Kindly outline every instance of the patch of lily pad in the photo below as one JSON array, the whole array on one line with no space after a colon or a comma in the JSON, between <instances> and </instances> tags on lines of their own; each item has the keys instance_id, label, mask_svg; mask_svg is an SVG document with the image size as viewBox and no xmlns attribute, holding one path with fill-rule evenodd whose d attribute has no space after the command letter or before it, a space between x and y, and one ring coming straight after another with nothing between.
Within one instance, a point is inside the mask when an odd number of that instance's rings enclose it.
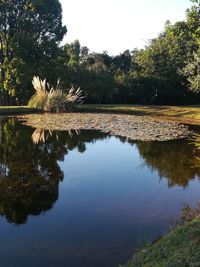
<instances>
[{"instance_id":1,"label":"patch of lily pad","mask_svg":"<svg viewBox=\"0 0 200 267\"><path fill-rule=\"evenodd\" d=\"M148 116L139 116L120 114L108 114L86 113L65 113L55 114L45 113L43 114L36 114L24 115L19 117L23 122L23 124L36 128L54 131L54 130L65 131L76 130L74 131L87 130L96 130L101 131L108 134L118 136L125 137L132 140L151 141L165 141L184 138L190 137L191 133L187 125L172 121L162 120L161 118L157 118Z\"/></svg>"}]
</instances>

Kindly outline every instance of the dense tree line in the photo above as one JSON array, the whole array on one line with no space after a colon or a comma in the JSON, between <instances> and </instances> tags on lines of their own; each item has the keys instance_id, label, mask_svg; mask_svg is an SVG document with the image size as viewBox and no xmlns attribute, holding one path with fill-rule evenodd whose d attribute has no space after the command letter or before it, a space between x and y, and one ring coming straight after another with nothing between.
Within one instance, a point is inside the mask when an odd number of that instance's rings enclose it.
<instances>
[{"instance_id":1,"label":"dense tree line","mask_svg":"<svg viewBox=\"0 0 200 267\"><path fill-rule=\"evenodd\" d=\"M62 25L62 9L58 0L51 0L47 1L41 0L1 0L0 6L0 104L25 104L33 93L31 80L34 75L47 78L53 85L60 76L63 89L67 89L72 85L79 87L84 91L87 103L119 103L170 104L197 103L200 99L200 0L192 0L192 7L186 11L186 20L172 24L167 21L163 32L156 38L150 41L144 49L131 51L127 50L116 56L110 56L106 51L102 53L90 52L89 48L81 46L78 40L70 44L59 45L67 31L66 27Z\"/></svg>"}]
</instances>

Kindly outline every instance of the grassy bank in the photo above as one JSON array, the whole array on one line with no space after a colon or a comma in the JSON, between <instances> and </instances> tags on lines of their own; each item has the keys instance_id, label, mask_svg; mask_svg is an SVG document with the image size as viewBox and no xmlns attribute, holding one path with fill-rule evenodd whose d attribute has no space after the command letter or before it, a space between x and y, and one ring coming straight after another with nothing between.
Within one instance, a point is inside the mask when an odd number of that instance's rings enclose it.
<instances>
[{"instance_id":1,"label":"grassy bank","mask_svg":"<svg viewBox=\"0 0 200 267\"><path fill-rule=\"evenodd\" d=\"M200 216L198 218L187 224L179 227L171 232L160 240L136 253L131 261L123 267L180 267L191 267L200 266Z\"/></svg>"},{"instance_id":2,"label":"grassy bank","mask_svg":"<svg viewBox=\"0 0 200 267\"><path fill-rule=\"evenodd\" d=\"M0 106L0 115L20 114L29 113L33 113L37 111L36 109L30 108L26 106Z\"/></svg>"},{"instance_id":3,"label":"grassy bank","mask_svg":"<svg viewBox=\"0 0 200 267\"><path fill-rule=\"evenodd\" d=\"M188 123L200 124L200 106L150 106L130 105L82 105L80 108L81 111L94 112L103 112L122 113L136 115L162 116L164 118L178 121Z\"/></svg>"},{"instance_id":4,"label":"grassy bank","mask_svg":"<svg viewBox=\"0 0 200 267\"><path fill-rule=\"evenodd\" d=\"M164 119L173 120L185 123L200 124L200 106L152 106L130 105L82 105L76 110L79 112L87 112L110 113L127 114L134 115L138 115L140 116L145 115L153 117L161 117ZM2 106L4 107L0 107L0 115L9 114L34 113L38 110L24 106L10 106L6 107Z\"/></svg>"}]
</instances>

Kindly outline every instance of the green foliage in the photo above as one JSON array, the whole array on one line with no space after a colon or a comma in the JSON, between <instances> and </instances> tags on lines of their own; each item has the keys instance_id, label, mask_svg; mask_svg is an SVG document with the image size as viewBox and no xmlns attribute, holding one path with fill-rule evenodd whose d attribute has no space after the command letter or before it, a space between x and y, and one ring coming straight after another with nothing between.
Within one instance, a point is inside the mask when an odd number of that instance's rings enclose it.
<instances>
[{"instance_id":1,"label":"green foliage","mask_svg":"<svg viewBox=\"0 0 200 267\"><path fill-rule=\"evenodd\" d=\"M37 74L43 76L46 74L46 68L55 57L58 49L58 45L66 32L66 27L62 27L62 11L61 6L58 0L51 0L47 1L43 0L2 0L0 3L0 71L0 87L1 91L6 92L6 96L1 93L1 100L2 104L8 104L8 99L14 96L18 103L23 103L31 96L31 86L30 82L33 75Z\"/></svg>"},{"instance_id":2,"label":"green foliage","mask_svg":"<svg viewBox=\"0 0 200 267\"><path fill-rule=\"evenodd\" d=\"M79 63L80 55L80 44L78 40L75 40L74 42L70 44L66 44L64 47L64 49L67 53L69 56L69 64L73 67L77 67Z\"/></svg>"},{"instance_id":3,"label":"green foliage","mask_svg":"<svg viewBox=\"0 0 200 267\"><path fill-rule=\"evenodd\" d=\"M188 78L188 82L189 80L191 90L192 90L197 93L199 93L200 91L200 51L199 49L199 53L194 53L194 55L193 60L189 62L187 66L183 69L185 76L189 77Z\"/></svg>"},{"instance_id":4,"label":"green foliage","mask_svg":"<svg viewBox=\"0 0 200 267\"><path fill-rule=\"evenodd\" d=\"M28 103L28 107L33 108L40 109L38 110L43 110L46 102L46 96L38 95L39 94L34 94L31 98Z\"/></svg>"},{"instance_id":5,"label":"green foliage","mask_svg":"<svg viewBox=\"0 0 200 267\"><path fill-rule=\"evenodd\" d=\"M178 104L198 102L198 95L196 91L192 89L195 86L190 83L197 83L195 76L189 77L183 73L186 67L193 59L193 54L198 52L199 44L199 1L194 1L192 6L187 12L186 21L181 21L174 24L166 21L165 29L157 38L150 40L148 45L145 49L129 51L127 50L116 56L109 56L107 52L99 53L90 52L87 47L80 48L79 41L66 45L64 48L70 59L68 66L68 82L77 86L81 86L87 94L87 103L115 103L122 104L126 103L157 104ZM66 76L61 79L66 81ZM200 63L196 62L196 66Z\"/></svg>"},{"instance_id":6,"label":"green foliage","mask_svg":"<svg viewBox=\"0 0 200 267\"><path fill-rule=\"evenodd\" d=\"M156 38L150 41L144 49L131 51L127 50L117 56L111 56L105 51L101 53L90 52L88 47L81 47L78 40L62 46L59 45L67 29L62 24L62 11L59 0L6 0L1 0L0 5L0 104L25 104L32 94L31 80L34 75L47 79L55 86L57 77L61 78L63 88L82 87L87 96L86 103L115 103L122 104L126 103L163 104L178 104L197 103L199 99L199 71L200 23L200 0L193 0L191 8L186 11L186 20L172 24L167 20L164 31ZM37 104L39 108L44 101L36 96L30 101Z\"/></svg>"}]
</instances>

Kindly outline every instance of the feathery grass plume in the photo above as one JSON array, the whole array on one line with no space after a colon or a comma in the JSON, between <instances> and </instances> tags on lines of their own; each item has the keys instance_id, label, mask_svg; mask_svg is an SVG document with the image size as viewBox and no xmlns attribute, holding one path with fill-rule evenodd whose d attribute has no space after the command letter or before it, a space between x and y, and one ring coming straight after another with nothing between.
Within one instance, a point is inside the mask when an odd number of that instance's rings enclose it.
<instances>
[{"instance_id":1,"label":"feathery grass plume","mask_svg":"<svg viewBox=\"0 0 200 267\"><path fill-rule=\"evenodd\" d=\"M42 80L38 77L34 76L32 82L34 88L36 92L31 98L28 104L29 107L31 107L39 109L44 109L45 104L47 99L48 94L47 90L47 86L46 79Z\"/></svg>"},{"instance_id":2,"label":"feathery grass plume","mask_svg":"<svg viewBox=\"0 0 200 267\"><path fill-rule=\"evenodd\" d=\"M51 87L49 83L46 82L46 79L42 80L38 77L34 76L32 83L35 90L36 91L35 95L33 95L28 104L31 107L41 109L45 111L56 112L64 112L73 109L76 104L80 104L83 103L84 97L80 88L76 89L73 87L70 89L68 93L66 93L61 90L60 83L60 79L58 79L57 83L56 88Z\"/></svg>"}]
</instances>

